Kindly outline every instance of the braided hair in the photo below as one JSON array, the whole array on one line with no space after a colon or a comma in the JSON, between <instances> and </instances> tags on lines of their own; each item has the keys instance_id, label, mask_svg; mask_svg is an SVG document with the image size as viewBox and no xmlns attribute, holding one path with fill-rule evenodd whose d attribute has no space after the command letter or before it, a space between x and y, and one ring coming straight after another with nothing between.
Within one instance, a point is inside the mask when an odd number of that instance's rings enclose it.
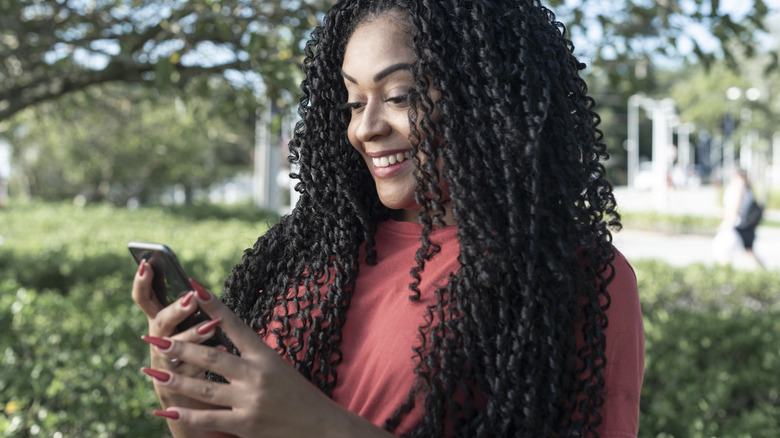
<instances>
[{"instance_id":1,"label":"braided hair","mask_svg":"<svg viewBox=\"0 0 780 438\"><path fill-rule=\"evenodd\" d=\"M346 138L350 112L338 108L348 98L340 71L346 46L357 25L388 13L397 14L411 29L416 60L412 68L414 85L409 94L411 140L422 229L415 267L409 275L411 300L418 300L421 293L435 293L436 299L419 329L421 342L414 347L416 383L406 400L383 425L390 431L419 403L425 414L411 437L460 436L596 436L603 402L607 292L614 255L609 227L620 227L613 193L601 162L607 158L594 102L578 72L585 67L575 57L563 25L538 0L344 0L330 10L307 44L298 122L292 139L290 160L297 165L299 204L250 248L228 278L223 300L260 335L276 341L275 349L324 393L332 394L341 357L340 343L361 263L376 264L376 227L392 213L378 199L374 182L362 158ZM437 291L418 290L427 262L440 250L428 239L434 226L442 224L446 208L456 219L460 269ZM447 182L447 196L442 194L440 181Z\"/></svg>"}]
</instances>

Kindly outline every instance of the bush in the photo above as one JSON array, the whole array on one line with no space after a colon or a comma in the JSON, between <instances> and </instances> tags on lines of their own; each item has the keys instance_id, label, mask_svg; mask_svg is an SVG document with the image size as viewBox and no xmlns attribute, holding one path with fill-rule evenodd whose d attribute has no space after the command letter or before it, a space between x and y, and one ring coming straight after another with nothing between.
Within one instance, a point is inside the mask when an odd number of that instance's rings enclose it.
<instances>
[{"instance_id":1,"label":"bush","mask_svg":"<svg viewBox=\"0 0 780 438\"><path fill-rule=\"evenodd\" d=\"M690 438L719 437L776 437L780 435L780 331L780 275L776 272L754 272L696 265L685 268L674 268L663 262L635 262L646 335L646 370L641 400L640 437Z\"/></svg>"}]
</instances>

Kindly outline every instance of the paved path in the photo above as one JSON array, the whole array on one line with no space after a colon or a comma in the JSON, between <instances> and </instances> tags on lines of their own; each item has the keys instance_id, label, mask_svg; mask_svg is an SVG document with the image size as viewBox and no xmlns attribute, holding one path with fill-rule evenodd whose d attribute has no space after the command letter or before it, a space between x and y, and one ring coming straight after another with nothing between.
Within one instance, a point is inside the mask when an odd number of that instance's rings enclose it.
<instances>
[{"instance_id":1,"label":"paved path","mask_svg":"<svg viewBox=\"0 0 780 438\"><path fill-rule=\"evenodd\" d=\"M694 263L716 264L713 252L713 235L698 235L676 234L633 230L625 228L614 235L614 244L629 260L648 259L660 259L678 266L682 266ZM660 210L666 214L718 217L722 214L719 200L721 193L719 188L712 186L703 186L694 189L678 190L669 190ZM759 226L754 247L754 251L768 269L780 270L780 227ZM651 191L634 190L616 186L615 193L620 211L629 212L652 211L658 204ZM753 265L742 251L737 251L733 260L734 266L741 269L754 269ZM765 211L765 218L774 221L780 220L780 211Z\"/></svg>"},{"instance_id":2,"label":"paved path","mask_svg":"<svg viewBox=\"0 0 780 438\"><path fill-rule=\"evenodd\" d=\"M683 266L695 263L716 264L713 254L713 236L701 235L671 234L624 229L614 235L614 244L626 257L629 261L643 259L660 259L677 266ZM780 270L780 228L774 227L758 227L754 251L768 269ZM734 267L741 269L754 269L753 265L743 252L738 250L733 260Z\"/></svg>"}]
</instances>

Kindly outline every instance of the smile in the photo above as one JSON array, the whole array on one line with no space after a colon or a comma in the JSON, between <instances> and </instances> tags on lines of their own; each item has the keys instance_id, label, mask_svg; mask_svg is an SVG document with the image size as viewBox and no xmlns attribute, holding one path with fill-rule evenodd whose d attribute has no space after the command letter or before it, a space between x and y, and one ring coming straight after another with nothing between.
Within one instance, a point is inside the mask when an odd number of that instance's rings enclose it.
<instances>
[{"instance_id":1,"label":"smile","mask_svg":"<svg viewBox=\"0 0 780 438\"><path fill-rule=\"evenodd\" d=\"M401 152L391 155L376 158L372 158L372 160L374 167L386 167L391 166L395 164L400 163L411 157L410 151L407 151L402 153Z\"/></svg>"}]
</instances>

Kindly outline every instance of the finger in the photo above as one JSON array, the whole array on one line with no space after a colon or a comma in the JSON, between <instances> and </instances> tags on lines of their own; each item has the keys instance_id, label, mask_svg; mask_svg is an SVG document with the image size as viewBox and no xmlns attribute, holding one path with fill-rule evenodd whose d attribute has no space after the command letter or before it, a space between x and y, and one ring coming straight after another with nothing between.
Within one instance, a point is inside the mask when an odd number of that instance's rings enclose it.
<instances>
[{"instance_id":1,"label":"finger","mask_svg":"<svg viewBox=\"0 0 780 438\"><path fill-rule=\"evenodd\" d=\"M154 318L150 322L150 335L159 337L170 336L177 333L177 326L191 315L197 310L198 305L195 299L195 293L191 291L182 296L174 302L158 311Z\"/></svg>"},{"instance_id":2,"label":"finger","mask_svg":"<svg viewBox=\"0 0 780 438\"><path fill-rule=\"evenodd\" d=\"M153 270L150 264L144 259L139 264L138 269L134 277L132 292L132 298L142 310L149 318L153 318L163 307L156 297L152 288Z\"/></svg>"},{"instance_id":3,"label":"finger","mask_svg":"<svg viewBox=\"0 0 780 438\"><path fill-rule=\"evenodd\" d=\"M163 387L167 390L186 396L191 399L200 401L209 406L223 407L240 406L242 402L240 399L240 393L230 385L225 383L220 383L203 379L186 376L162 369L142 368L142 371L153 378L155 386Z\"/></svg>"},{"instance_id":4,"label":"finger","mask_svg":"<svg viewBox=\"0 0 780 438\"><path fill-rule=\"evenodd\" d=\"M200 309L213 318L222 318L220 326L230 340L243 355L253 355L253 354L276 356L276 353L265 344L259 341L258 335L253 331L231 310L205 288L194 280L190 279L191 286L193 287Z\"/></svg>"},{"instance_id":5,"label":"finger","mask_svg":"<svg viewBox=\"0 0 780 438\"><path fill-rule=\"evenodd\" d=\"M233 380L237 377L246 377L252 374L245 360L240 357L227 352L224 347L214 347L191 343L178 341L171 338L163 338L163 342L156 343L156 347L160 353L169 358L175 359L192 365L201 369L207 369L226 377L229 380Z\"/></svg>"},{"instance_id":6,"label":"finger","mask_svg":"<svg viewBox=\"0 0 780 438\"><path fill-rule=\"evenodd\" d=\"M207 430L219 432L227 432L235 428L239 421L239 417L234 410L226 409L211 409L207 410L199 409L191 409L179 407L170 407L164 410L154 410L153 414L167 420L184 424L190 428ZM224 435L227 436L235 436L233 435Z\"/></svg>"},{"instance_id":7,"label":"finger","mask_svg":"<svg viewBox=\"0 0 780 438\"><path fill-rule=\"evenodd\" d=\"M215 334L217 328L222 321L221 317L212 319L206 320L190 328L171 337L171 338L181 342L202 343L212 338Z\"/></svg>"}]
</instances>

